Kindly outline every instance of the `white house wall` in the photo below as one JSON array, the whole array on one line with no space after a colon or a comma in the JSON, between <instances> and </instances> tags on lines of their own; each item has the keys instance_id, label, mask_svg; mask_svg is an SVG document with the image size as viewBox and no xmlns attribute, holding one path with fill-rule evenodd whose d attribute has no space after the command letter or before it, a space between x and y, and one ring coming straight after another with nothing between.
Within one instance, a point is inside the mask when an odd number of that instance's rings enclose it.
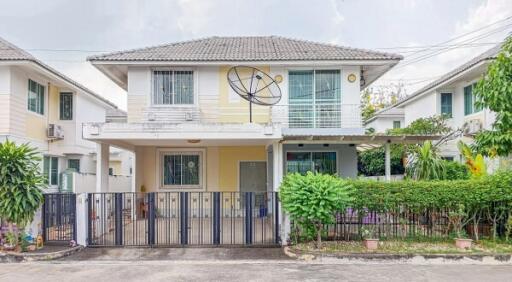
<instances>
[{"instance_id":1,"label":"white house wall","mask_svg":"<svg viewBox=\"0 0 512 282\"><path fill-rule=\"evenodd\" d=\"M437 98L434 91L433 93L425 95L407 104L404 108L404 117L405 127L409 125L414 121L420 118L424 118L429 117L436 114L437 110Z\"/></svg>"}]
</instances>

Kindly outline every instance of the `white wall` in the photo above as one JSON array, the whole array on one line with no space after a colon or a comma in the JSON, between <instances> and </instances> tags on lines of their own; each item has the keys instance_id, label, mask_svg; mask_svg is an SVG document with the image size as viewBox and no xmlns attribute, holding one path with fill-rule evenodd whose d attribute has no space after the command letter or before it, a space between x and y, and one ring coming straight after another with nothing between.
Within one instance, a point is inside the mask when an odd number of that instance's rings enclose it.
<instances>
[{"instance_id":1,"label":"white wall","mask_svg":"<svg viewBox=\"0 0 512 282\"><path fill-rule=\"evenodd\" d=\"M437 95L433 92L416 99L408 104L402 108L404 108L404 123L405 121L404 128L414 121L420 118L424 118L432 116L437 114L437 100L438 102Z\"/></svg>"},{"instance_id":2,"label":"white wall","mask_svg":"<svg viewBox=\"0 0 512 282\"><path fill-rule=\"evenodd\" d=\"M96 175L87 173L73 173L73 182L74 180L73 188L74 193L92 193L96 192ZM109 191L104 192L132 192L132 176L109 176Z\"/></svg>"}]
</instances>

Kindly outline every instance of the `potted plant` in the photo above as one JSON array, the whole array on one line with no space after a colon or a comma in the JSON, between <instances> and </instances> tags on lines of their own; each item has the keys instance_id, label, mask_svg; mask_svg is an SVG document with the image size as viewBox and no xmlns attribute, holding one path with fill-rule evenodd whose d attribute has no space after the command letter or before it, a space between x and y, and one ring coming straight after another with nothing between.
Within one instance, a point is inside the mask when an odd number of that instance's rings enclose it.
<instances>
[{"instance_id":1,"label":"potted plant","mask_svg":"<svg viewBox=\"0 0 512 282\"><path fill-rule=\"evenodd\" d=\"M361 236L363 239L363 244L367 250L374 250L378 249L378 245L379 241L375 233L375 227L373 226L365 226L361 228Z\"/></svg>"},{"instance_id":2,"label":"potted plant","mask_svg":"<svg viewBox=\"0 0 512 282\"><path fill-rule=\"evenodd\" d=\"M15 233L11 232L4 233L3 248L6 251L14 251L16 248L18 242L17 241L17 237Z\"/></svg>"},{"instance_id":3,"label":"potted plant","mask_svg":"<svg viewBox=\"0 0 512 282\"><path fill-rule=\"evenodd\" d=\"M467 215L463 204L461 204L454 210L449 212L448 216L450 223L453 227L454 231L456 235L455 242L456 247L460 249L470 249L472 245L472 239L467 238L467 234L463 229L464 225L463 220Z\"/></svg>"}]
</instances>

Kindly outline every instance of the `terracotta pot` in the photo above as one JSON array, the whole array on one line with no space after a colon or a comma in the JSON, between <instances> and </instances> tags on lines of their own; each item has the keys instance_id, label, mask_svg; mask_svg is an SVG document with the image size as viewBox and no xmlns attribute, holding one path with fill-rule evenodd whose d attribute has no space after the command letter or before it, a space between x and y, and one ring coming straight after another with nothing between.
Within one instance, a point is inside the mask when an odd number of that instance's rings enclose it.
<instances>
[{"instance_id":1,"label":"terracotta pot","mask_svg":"<svg viewBox=\"0 0 512 282\"><path fill-rule=\"evenodd\" d=\"M365 239L364 238L363 243L366 249L370 250L374 250L378 249L378 247L379 239Z\"/></svg>"},{"instance_id":2,"label":"terracotta pot","mask_svg":"<svg viewBox=\"0 0 512 282\"><path fill-rule=\"evenodd\" d=\"M457 248L462 249L470 249L472 245L472 239L456 238L455 240L455 244Z\"/></svg>"}]
</instances>

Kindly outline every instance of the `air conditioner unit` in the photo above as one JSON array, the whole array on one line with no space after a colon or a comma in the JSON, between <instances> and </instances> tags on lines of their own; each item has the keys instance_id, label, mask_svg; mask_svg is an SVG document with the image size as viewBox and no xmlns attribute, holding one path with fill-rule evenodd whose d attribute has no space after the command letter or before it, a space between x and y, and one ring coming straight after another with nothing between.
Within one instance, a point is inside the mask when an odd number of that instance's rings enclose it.
<instances>
[{"instance_id":1,"label":"air conditioner unit","mask_svg":"<svg viewBox=\"0 0 512 282\"><path fill-rule=\"evenodd\" d=\"M63 139L64 137L64 132L60 125L53 124L49 124L49 126L47 132L47 137L51 139Z\"/></svg>"},{"instance_id":2,"label":"air conditioner unit","mask_svg":"<svg viewBox=\"0 0 512 282\"><path fill-rule=\"evenodd\" d=\"M474 135L481 131L482 129L482 122L478 119L472 119L467 122L465 128L464 133L470 135Z\"/></svg>"}]
</instances>

